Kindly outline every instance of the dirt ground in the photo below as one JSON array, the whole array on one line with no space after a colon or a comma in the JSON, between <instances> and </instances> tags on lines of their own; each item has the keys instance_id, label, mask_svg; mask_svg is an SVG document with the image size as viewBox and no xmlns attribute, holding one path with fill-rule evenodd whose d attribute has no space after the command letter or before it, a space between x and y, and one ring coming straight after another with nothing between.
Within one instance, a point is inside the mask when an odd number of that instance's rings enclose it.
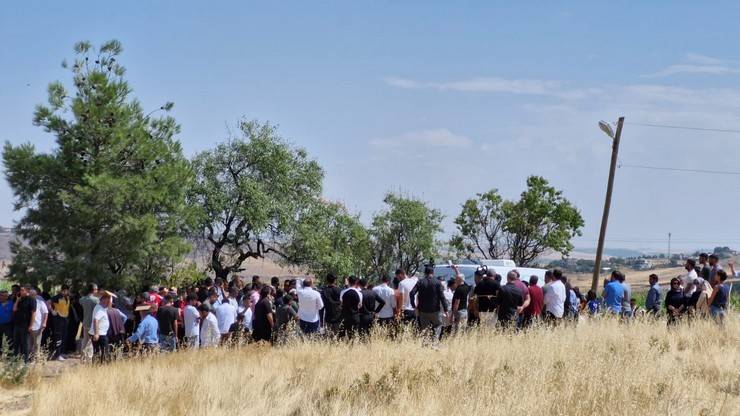
<instances>
[{"instance_id":1,"label":"dirt ground","mask_svg":"<svg viewBox=\"0 0 740 416\"><path fill-rule=\"evenodd\" d=\"M30 414L31 410L32 398L34 385L25 385L17 387L0 387L0 415L5 416L24 416ZM69 358L63 362L55 361L45 362L35 369L40 372L38 378L34 380L34 383L44 383L60 375L62 371L66 371L81 364L77 358Z\"/></svg>"}]
</instances>

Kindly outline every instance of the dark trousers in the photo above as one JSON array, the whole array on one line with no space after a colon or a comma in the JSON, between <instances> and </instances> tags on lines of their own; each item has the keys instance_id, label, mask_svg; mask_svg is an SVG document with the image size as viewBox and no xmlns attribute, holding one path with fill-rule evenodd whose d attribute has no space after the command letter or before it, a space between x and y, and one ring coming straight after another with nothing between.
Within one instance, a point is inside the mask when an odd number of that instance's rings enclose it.
<instances>
[{"instance_id":1,"label":"dark trousers","mask_svg":"<svg viewBox=\"0 0 740 416\"><path fill-rule=\"evenodd\" d=\"M403 310L402 321L404 324L408 324L415 323L417 319L416 311L412 310Z\"/></svg>"},{"instance_id":2,"label":"dark trousers","mask_svg":"<svg viewBox=\"0 0 740 416\"><path fill-rule=\"evenodd\" d=\"M359 331L360 335L367 336L372 329L374 322L374 314L360 314L359 319Z\"/></svg>"},{"instance_id":3,"label":"dark trousers","mask_svg":"<svg viewBox=\"0 0 740 416\"><path fill-rule=\"evenodd\" d=\"M14 354L17 356L21 356L25 363L29 363L30 347L30 336L28 328L26 325L16 325L13 330L13 342Z\"/></svg>"},{"instance_id":4,"label":"dark trousers","mask_svg":"<svg viewBox=\"0 0 740 416\"><path fill-rule=\"evenodd\" d=\"M52 341L53 339L52 348L52 353L51 358L54 359L62 355L65 351L66 339L68 323L68 318L59 316L52 316Z\"/></svg>"},{"instance_id":5,"label":"dark trousers","mask_svg":"<svg viewBox=\"0 0 740 416\"><path fill-rule=\"evenodd\" d=\"M110 354L109 341L107 335L100 335L97 341L92 340L94 354L93 363L96 357L100 356L100 362L102 363L110 361Z\"/></svg>"},{"instance_id":6,"label":"dark trousers","mask_svg":"<svg viewBox=\"0 0 740 416\"><path fill-rule=\"evenodd\" d=\"M350 316L345 316L343 320L342 327L340 332L340 336L350 339L354 338L359 327L359 315L354 315Z\"/></svg>"},{"instance_id":7,"label":"dark trousers","mask_svg":"<svg viewBox=\"0 0 740 416\"><path fill-rule=\"evenodd\" d=\"M13 328L12 323L6 323L4 324L0 324L0 353L6 350L12 352Z\"/></svg>"}]
</instances>

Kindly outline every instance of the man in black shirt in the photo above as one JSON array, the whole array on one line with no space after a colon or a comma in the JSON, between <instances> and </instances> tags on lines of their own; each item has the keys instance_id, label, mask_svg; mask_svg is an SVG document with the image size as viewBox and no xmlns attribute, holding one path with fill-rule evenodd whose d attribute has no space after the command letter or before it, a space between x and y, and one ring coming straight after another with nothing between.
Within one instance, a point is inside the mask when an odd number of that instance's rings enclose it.
<instances>
[{"instance_id":1,"label":"man in black shirt","mask_svg":"<svg viewBox=\"0 0 740 416\"><path fill-rule=\"evenodd\" d=\"M362 305L362 297L361 292L358 286L358 279L354 276L350 276L348 279L349 286L340 293L340 297L343 323L341 331L340 330L341 336L352 339L359 327L359 312Z\"/></svg>"},{"instance_id":2,"label":"man in black shirt","mask_svg":"<svg viewBox=\"0 0 740 416\"><path fill-rule=\"evenodd\" d=\"M410 299L412 306L416 309L419 327L423 331L430 331L433 336L437 339L439 338L439 330L441 329L440 310L444 310L445 316L448 312L449 306L445 300L442 286L440 282L434 278L434 271L433 266L427 265L425 268L425 277L419 280L414 288L410 291ZM418 302L415 300L418 294Z\"/></svg>"},{"instance_id":3,"label":"man in black shirt","mask_svg":"<svg viewBox=\"0 0 740 416\"><path fill-rule=\"evenodd\" d=\"M274 324L275 323L271 299L271 286L264 285L260 291L260 299L255 306L252 327L253 325L252 337L255 342L264 341L272 343L272 332Z\"/></svg>"},{"instance_id":4,"label":"man in black shirt","mask_svg":"<svg viewBox=\"0 0 740 416\"><path fill-rule=\"evenodd\" d=\"M512 270L507 275L507 284L500 288L497 299L498 301L498 316L499 324L504 328L510 327L516 323L516 319L518 315L517 310L518 307L523 305L524 300L521 291L514 282L518 279L518 274Z\"/></svg>"},{"instance_id":5,"label":"man in black shirt","mask_svg":"<svg viewBox=\"0 0 740 416\"><path fill-rule=\"evenodd\" d=\"M455 282L456 286L453 295L452 305L453 325L454 331L457 331L458 329L466 324L468 317L468 298L471 288L470 286L465 283L464 276L458 272Z\"/></svg>"},{"instance_id":6,"label":"man in black shirt","mask_svg":"<svg viewBox=\"0 0 740 416\"><path fill-rule=\"evenodd\" d=\"M490 326L494 326L496 320L493 314L497 306L497 297L500 290L500 283L495 279L496 273L492 270L488 270L482 280L478 283L474 289L474 294L477 301L480 322L484 325Z\"/></svg>"},{"instance_id":7,"label":"man in black shirt","mask_svg":"<svg viewBox=\"0 0 740 416\"><path fill-rule=\"evenodd\" d=\"M363 278L359 280L359 286L361 290L362 298L362 304L359 316L359 327L360 335L368 336L371 330L377 313L384 307L386 302L378 296L376 292L367 288L367 280Z\"/></svg>"},{"instance_id":8,"label":"man in black shirt","mask_svg":"<svg viewBox=\"0 0 740 416\"><path fill-rule=\"evenodd\" d=\"M164 296L164 297L156 315L159 329L159 340L162 351L166 351L171 352L176 350L178 327L178 323L179 313L178 309L172 306L172 296L168 294Z\"/></svg>"},{"instance_id":9,"label":"man in black shirt","mask_svg":"<svg viewBox=\"0 0 740 416\"><path fill-rule=\"evenodd\" d=\"M341 291L339 287L336 286L336 276L330 273L326 276L327 284L322 291L322 299L324 306L324 321L329 333L333 336L339 333L339 329L341 325L342 319L340 296Z\"/></svg>"},{"instance_id":10,"label":"man in black shirt","mask_svg":"<svg viewBox=\"0 0 740 416\"><path fill-rule=\"evenodd\" d=\"M17 297L13 306L13 321L14 325L13 334L13 340L14 354L23 358L24 362L29 363L30 347L30 336L35 316L37 304L35 297L28 296L31 288L30 285L25 285L20 287Z\"/></svg>"}]
</instances>

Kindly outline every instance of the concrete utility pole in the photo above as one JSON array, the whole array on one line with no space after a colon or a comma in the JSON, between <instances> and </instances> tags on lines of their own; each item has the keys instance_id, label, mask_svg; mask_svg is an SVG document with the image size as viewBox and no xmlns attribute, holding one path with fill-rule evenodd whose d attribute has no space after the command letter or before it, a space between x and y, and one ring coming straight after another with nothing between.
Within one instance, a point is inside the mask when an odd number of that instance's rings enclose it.
<instances>
[{"instance_id":1,"label":"concrete utility pole","mask_svg":"<svg viewBox=\"0 0 740 416\"><path fill-rule=\"evenodd\" d=\"M604 244L612 195L614 178L618 160L618 153L621 134L624 122L624 117L618 118L616 133L613 133L611 127L603 121L599 123L600 127L612 140L612 155L606 195L597 249L591 289L597 291L600 275L602 255L603 255Z\"/></svg>"},{"instance_id":2,"label":"concrete utility pole","mask_svg":"<svg viewBox=\"0 0 740 416\"><path fill-rule=\"evenodd\" d=\"M667 258L670 262L671 254L671 237L672 235L670 231L668 234L668 253Z\"/></svg>"}]
</instances>

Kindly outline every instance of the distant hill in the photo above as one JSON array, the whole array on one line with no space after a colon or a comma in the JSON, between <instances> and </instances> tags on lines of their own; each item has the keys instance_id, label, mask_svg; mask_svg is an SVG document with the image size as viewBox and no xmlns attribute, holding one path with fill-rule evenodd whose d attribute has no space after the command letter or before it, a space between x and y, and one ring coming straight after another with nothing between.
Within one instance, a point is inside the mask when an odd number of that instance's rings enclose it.
<instances>
[{"instance_id":1,"label":"distant hill","mask_svg":"<svg viewBox=\"0 0 740 416\"><path fill-rule=\"evenodd\" d=\"M631 257L638 257L644 255L645 253L641 251L631 249L617 248L604 248L604 255L611 257L620 257L624 258ZM596 248L576 248L574 251L582 253L593 254L594 256L596 252Z\"/></svg>"}]
</instances>

